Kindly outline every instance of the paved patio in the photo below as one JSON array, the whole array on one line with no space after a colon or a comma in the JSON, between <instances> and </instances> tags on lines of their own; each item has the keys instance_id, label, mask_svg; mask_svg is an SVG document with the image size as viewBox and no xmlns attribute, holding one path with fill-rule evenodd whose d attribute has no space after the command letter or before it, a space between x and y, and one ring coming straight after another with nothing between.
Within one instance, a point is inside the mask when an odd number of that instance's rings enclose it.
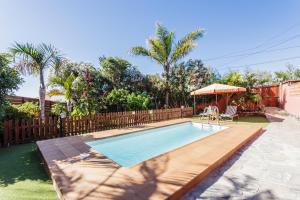
<instances>
[{"instance_id":1,"label":"paved patio","mask_svg":"<svg viewBox=\"0 0 300 200\"><path fill-rule=\"evenodd\" d=\"M206 199L214 200L225 199L254 199L271 200L275 199L292 200L300 199L300 122L293 118L287 117L278 110L271 109L268 116L272 123L270 123L263 134L251 144L241 150L230 160L222 167L215 172L207 179L185 196L183 200Z\"/></svg>"},{"instance_id":2,"label":"paved patio","mask_svg":"<svg viewBox=\"0 0 300 200\"><path fill-rule=\"evenodd\" d=\"M141 163L129 168L121 167L109 159L89 147L83 142L114 135L124 134L129 132L164 126L176 123L191 121L191 119L178 119L144 125L140 127L124 128L92 133L87 135L67 137L41 141L37 142L38 147L46 163L57 191L61 199L126 199L130 200L139 199L167 199L165 198L177 199L187 192L230 157L239 149L244 145L259 135L261 128L256 126L231 124L229 128L187 145ZM80 158L80 153L90 153L89 157L84 159Z\"/></svg>"}]
</instances>

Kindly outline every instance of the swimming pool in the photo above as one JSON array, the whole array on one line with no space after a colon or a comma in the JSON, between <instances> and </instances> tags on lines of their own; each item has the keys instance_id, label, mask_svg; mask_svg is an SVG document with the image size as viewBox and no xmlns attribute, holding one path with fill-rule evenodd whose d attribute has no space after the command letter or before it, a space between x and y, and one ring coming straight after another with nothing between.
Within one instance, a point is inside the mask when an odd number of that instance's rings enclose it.
<instances>
[{"instance_id":1,"label":"swimming pool","mask_svg":"<svg viewBox=\"0 0 300 200\"><path fill-rule=\"evenodd\" d=\"M164 127L141 131L119 136L102 139L88 142L85 143L90 146L102 154L106 156L115 162L124 167L129 167L149 159L170 151L215 133L228 127L220 126L197 123L191 122L173 125Z\"/></svg>"}]
</instances>

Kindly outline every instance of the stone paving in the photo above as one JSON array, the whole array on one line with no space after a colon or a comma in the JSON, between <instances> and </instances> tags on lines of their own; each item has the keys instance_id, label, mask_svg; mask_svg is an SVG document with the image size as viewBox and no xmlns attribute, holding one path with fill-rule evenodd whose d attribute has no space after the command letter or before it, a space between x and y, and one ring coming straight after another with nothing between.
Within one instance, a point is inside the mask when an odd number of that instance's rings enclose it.
<instances>
[{"instance_id":1,"label":"stone paving","mask_svg":"<svg viewBox=\"0 0 300 200\"><path fill-rule=\"evenodd\" d=\"M246 199L271 200L275 199L292 200L300 199L300 121L290 117L283 117L286 119L274 118L270 117L271 122L268 126L263 134L252 143L241 150L222 167L215 172L207 179L196 187L183 198L184 200L205 199L219 200L224 199Z\"/></svg>"}]
</instances>

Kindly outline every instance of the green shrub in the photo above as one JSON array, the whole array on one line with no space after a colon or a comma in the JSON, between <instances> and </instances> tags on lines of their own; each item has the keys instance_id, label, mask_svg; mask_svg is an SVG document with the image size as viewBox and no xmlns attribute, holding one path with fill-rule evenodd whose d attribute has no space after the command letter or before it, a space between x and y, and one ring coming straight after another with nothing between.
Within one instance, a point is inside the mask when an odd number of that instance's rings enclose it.
<instances>
[{"instance_id":1,"label":"green shrub","mask_svg":"<svg viewBox=\"0 0 300 200\"><path fill-rule=\"evenodd\" d=\"M26 117L24 118L30 118L39 117L39 108L38 103L30 102L25 102L25 103L18 105L13 105L13 107L14 107L18 110L20 114L24 114Z\"/></svg>"},{"instance_id":2,"label":"green shrub","mask_svg":"<svg viewBox=\"0 0 300 200\"><path fill-rule=\"evenodd\" d=\"M148 96L144 94L140 94L132 93L127 96L127 108L130 110L141 110L146 109L148 108L150 104L150 100Z\"/></svg>"},{"instance_id":3,"label":"green shrub","mask_svg":"<svg viewBox=\"0 0 300 200\"><path fill-rule=\"evenodd\" d=\"M83 116L95 113L95 111L92 107L92 103L89 102L86 97L82 97L74 104L73 109L71 113L71 116Z\"/></svg>"},{"instance_id":4,"label":"green shrub","mask_svg":"<svg viewBox=\"0 0 300 200\"><path fill-rule=\"evenodd\" d=\"M65 104L63 103L62 103L57 102L53 104L51 109L51 113L55 115L59 116L63 113L67 113L67 109Z\"/></svg>"}]
</instances>

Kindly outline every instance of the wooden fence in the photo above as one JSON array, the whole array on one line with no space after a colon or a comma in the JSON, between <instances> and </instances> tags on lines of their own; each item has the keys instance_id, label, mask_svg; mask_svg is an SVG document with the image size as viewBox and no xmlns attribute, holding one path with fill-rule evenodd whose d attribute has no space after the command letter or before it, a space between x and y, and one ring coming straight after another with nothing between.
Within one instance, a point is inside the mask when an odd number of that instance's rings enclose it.
<instances>
[{"instance_id":1,"label":"wooden fence","mask_svg":"<svg viewBox=\"0 0 300 200\"><path fill-rule=\"evenodd\" d=\"M136 111L105 113L100 113L98 114L80 117L68 117L63 119L56 117L47 117L44 123L39 119L23 120L10 120L4 122L3 139L3 146L8 146L14 144L18 144L38 140L54 138L67 136L78 135L91 132L104 130L118 128L129 127L149 123L178 118L189 117L193 115L193 109L189 107L190 108L184 108L162 109L158 110Z\"/></svg>"},{"instance_id":2,"label":"wooden fence","mask_svg":"<svg viewBox=\"0 0 300 200\"><path fill-rule=\"evenodd\" d=\"M26 102L30 102L39 103L39 99L38 98L34 98L18 96L11 96L9 95L5 98L12 104L17 105L22 104ZM47 115L51 114L51 109L52 107L55 102L56 101L45 100L45 112Z\"/></svg>"}]
</instances>

